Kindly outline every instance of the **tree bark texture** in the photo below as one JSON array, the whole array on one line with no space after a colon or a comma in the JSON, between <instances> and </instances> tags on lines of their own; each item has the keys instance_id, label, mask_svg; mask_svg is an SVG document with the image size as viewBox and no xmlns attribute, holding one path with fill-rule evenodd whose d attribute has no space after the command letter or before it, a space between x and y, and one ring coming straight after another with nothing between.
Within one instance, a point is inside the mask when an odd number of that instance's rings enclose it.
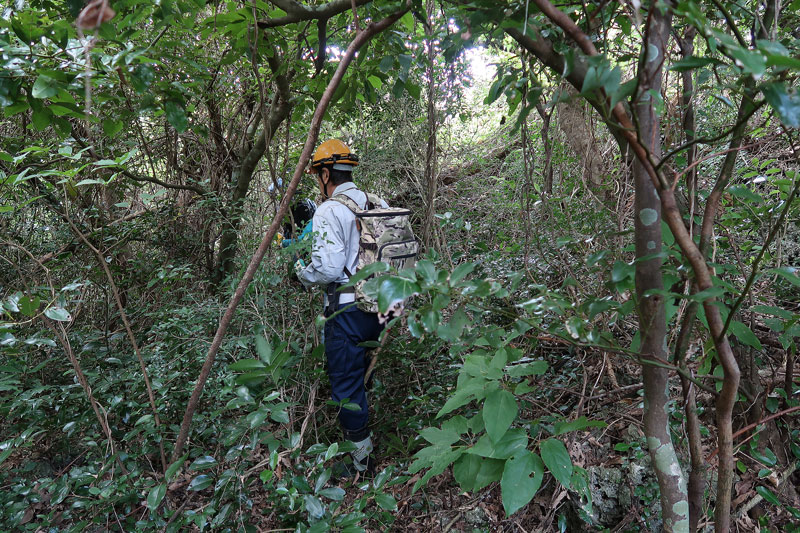
<instances>
[{"instance_id":1,"label":"tree bark texture","mask_svg":"<svg viewBox=\"0 0 800 533\"><path fill-rule=\"evenodd\" d=\"M564 135L566 143L581 163L582 169L582 180L595 194L602 198L606 195L601 190L603 182L602 168L603 160L590 124L587 119L583 104L584 100L570 84L562 84L562 88L570 95L569 100L558 105L557 112L557 119L558 125Z\"/></svg>"},{"instance_id":2,"label":"tree bark texture","mask_svg":"<svg viewBox=\"0 0 800 533\"><path fill-rule=\"evenodd\" d=\"M666 359L666 318L660 257L652 257L662 249L661 208L659 195L642 162L636 160L633 166L635 190L635 206L634 217L636 260L635 279L641 343L640 352L643 359L651 357ZM644 395L645 399L644 428L650 454L659 486L664 531L689 531L689 509L686 484L671 437L669 425L670 406L668 370L660 366L645 364L643 368ZM655 160L661 157L660 119L655 111L653 94L660 94L665 51L668 47L671 25L671 13L654 6L649 14L638 74L639 88L634 112L638 122L640 141Z\"/></svg>"}]
</instances>

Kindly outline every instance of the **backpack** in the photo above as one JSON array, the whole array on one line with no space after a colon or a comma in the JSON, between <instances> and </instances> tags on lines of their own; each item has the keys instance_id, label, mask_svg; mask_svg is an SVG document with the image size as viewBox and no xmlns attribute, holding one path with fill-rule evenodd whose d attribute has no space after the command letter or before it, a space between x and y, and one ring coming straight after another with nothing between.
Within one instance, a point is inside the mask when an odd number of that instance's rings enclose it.
<instances>
[{"instance_id":1,"label":"backpack","mask_svg":"<svg viewBox=\"0 0 800 533\"><path fill-rule=\"evenodd\" d=\"M376 262L385 262L398 270L414 266L419 247L410 223L411 211L403 208L381 208L381 198L366 192L367 198L365 209L361 209L355 201L343 194L336 195L330 199L345 205L355 215L357 228L360 233L358 259L356 271ZM365 312L378 313L378 301L366 295L363 289L368 279L363 279L355 284L355 297L358 308ZM352 276L352 273L346 271L347 276Z\"/></svg>"}]
</instances>

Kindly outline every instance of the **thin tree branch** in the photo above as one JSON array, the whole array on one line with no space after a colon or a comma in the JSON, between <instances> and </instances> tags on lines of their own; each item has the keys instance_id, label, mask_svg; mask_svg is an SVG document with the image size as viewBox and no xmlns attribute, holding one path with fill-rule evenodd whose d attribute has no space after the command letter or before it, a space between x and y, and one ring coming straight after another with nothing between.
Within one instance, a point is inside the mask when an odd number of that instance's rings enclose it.
<instances>
[{"instance_id":1,"label":"thin tree branch","mask_svg":"<svg viewBox=\"0 0 800 533\"><path fill-rule=\"evenodd\" d=\"M329 3L317 6L306 6L294 0L271 0L272 3L287 13L285 16L276 18L261 20L257 21L257 26L261 29L283 26L292 23L309 20L327 19L344 12L357 6L363 6L372 0L333 0Z\"/></svg>"}]
</instances>

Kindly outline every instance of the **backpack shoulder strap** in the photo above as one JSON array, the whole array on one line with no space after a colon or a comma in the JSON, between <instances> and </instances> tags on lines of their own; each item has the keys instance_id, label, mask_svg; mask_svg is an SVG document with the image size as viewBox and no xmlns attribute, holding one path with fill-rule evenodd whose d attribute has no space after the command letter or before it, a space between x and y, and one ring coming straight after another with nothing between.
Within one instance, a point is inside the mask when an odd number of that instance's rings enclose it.
<instances>
[{"instance_id":1,"label":"backpack shoulder strap","mask_svg":"<svg viewBox=\"0 0 800 533\"><path fill-rule=\"evenodd\" d=\"M358 214L358 212L362 211L356 202L346 195L344 194L338 194L338 195L331 197L330 200L340 203L349 209L354 214Z\"/></svg>"}]
</instances>

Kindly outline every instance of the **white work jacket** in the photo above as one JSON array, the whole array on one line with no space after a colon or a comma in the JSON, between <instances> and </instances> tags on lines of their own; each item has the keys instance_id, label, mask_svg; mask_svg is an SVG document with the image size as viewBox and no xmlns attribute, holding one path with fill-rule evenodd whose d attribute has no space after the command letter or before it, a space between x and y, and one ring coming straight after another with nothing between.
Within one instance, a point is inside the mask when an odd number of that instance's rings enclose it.
<instances>
[{"instance_id":1,"label":"white work jacket","mask_svg":"<svg viewBox=\"0 0 800 533\"><path fill-rule=\"evenodd\" d=\"M313 217L313 227L314 237L310 264L297 274L301 282L307 287L318 285L325 287L332 282L345 283L350 279L345 272L345 266L350 273L355 273L358 264L359 236L355 216L348 207L337 201L327 200L318 207ZM362 209L366 208L367 196L363 191L358 190L353 182L346 182L336 187L331 197L344 193ZM342 293L339 298L339 304L354 302L355 297L354 293ZM389 207L384 201L380 207Z\"/></svg>"}]
</instances>

